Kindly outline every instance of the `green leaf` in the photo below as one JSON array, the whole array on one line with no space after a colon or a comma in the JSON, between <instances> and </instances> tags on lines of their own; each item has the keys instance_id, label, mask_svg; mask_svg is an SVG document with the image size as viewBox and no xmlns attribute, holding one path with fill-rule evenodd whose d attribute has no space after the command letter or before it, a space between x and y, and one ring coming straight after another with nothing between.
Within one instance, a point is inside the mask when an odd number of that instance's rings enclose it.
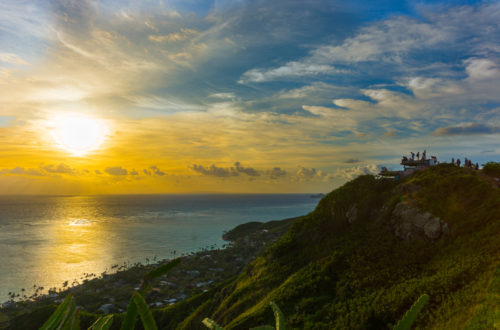
<instances>
[{"instance_id":1,"label":"green leaf","mask_svg":"<svg viewBox=\"0 0 500 330\"><path fill-rule=\"evenodd\" d=\"M80 312L77 308L76 310L76 304L75 307L70 319L66 321L63 328L61 329L66 330L80 330L80 324L79 326L80 320Z\"/></svg>"},{"instance_id":2,"label":"green leaf","mask_svg":"<svg viewBox=\"0 0 500 330\"><path fill-rule=\"evenodd\" d=\"M72 320L75 316L76 310L76 305L73 299L71 299L69 307L64 313L63 317L58 326L56 329L59 330L74 330L71 328Z\"/></svg>"},{"instance_id":3,"label":"green leaf","mask_svg":"<svg viewBox=\"0 0 500 330\"><path fill-rule=\"evenodd\" d=\"M270 303L272 308L273 309L276 322L276 330L285 330L285 318L282 312L278 306L273 302Z\"/></svg>"},{"instance_id":4,"label":"green leaf","mask_svg":"<svg viewBox=\"0 0 500 330\"><path fill-rule=\"evenodd\" d=\"M259 326L251 328L249 329L252 330L274 330L276 329L272 326L268 325L263 325L265 326Z\"/></svg>"},{"instance_id":5,"label":"green leaf","mask_svg":"<svg viewBox=\"0 0 500 330\"><path fill-rule=\"evenodd\" d=\"M410 330L413 323L416 319L419 313L424 306L429 300L429 296L427 294L423 294L413 305L405 314L401 320L397 323L393 330Z\"/></svg>"},{"instance_id":6,"label":"green leaf","mask_svg":"<svg viewBox=\"0 0 500 330\"><path fill-rule=\"evenodd\" d=\"M107 330L109 329L113 322L113 315L106 315L108 316L101 317L88 328L88 330Z\"/></svg>"},{"instance_id":7,"label":"green leaf","mask_svg":"<svg viewBox=\"0 0 500 330\"><path fill-rule=\"evenodd\" d=\"M123 321L121 326L121 330L134 330L136 321L137 320L138 310L136 305L133 300L133 298L131 298Z\"/></svg>"},{"instance_id":8,"label":"green leaf","mask_svg":"<svg viewBox=\"0 0 500 330\"><path fill-rule=\"evenodd\" d=\"M202 322L205 326L212 330L224 330L224 328L219 325L213 320L209 318L204 318Z\"/></svg>"},{"instance_id":9,"label":"green leaf","mask_svg":"<svg viewBox=\"0 0 500 330\"><path fill-rule=\"evenodd\" d=\"M146 274L145 279L151 279L159 277L166 274L168 272L173 268L180 264L181 260L180 258L177 258L153 270Z\"/></svg>"},{"instance_id":10,"label":"green leaf","mask_svg":"<svg viewBox=\"0 0 500 330\"><path fill-rule=\"evenodd\" d=\"M142 323L145 330L157 330L157 328L156 323L148 306L142 295L138 292L135 292L132 298L137 307Z\"/></svg>"},{"instance_id":11,"label":"green leaf","mask_svg":"<svg viewBox=\"0 0 500 330\"><path fill-rule=\"evenodd\" d=\"M67 311L70 309L72 300L73 299L71 295L68 295L64 300L56 309L52 315L49 318L42 326L39 330L51 330L55 329L58 324L60 324L61 321L64 317Z\"/></svg>"}]
</instances>

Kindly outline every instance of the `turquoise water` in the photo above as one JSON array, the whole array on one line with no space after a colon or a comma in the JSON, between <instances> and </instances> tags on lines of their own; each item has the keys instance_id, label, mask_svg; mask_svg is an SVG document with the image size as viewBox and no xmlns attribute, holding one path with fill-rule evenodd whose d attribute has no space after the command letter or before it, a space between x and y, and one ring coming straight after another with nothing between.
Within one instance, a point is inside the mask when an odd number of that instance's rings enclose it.
<instances>
[{"instance_id":1,"label":"turquoise water","mask_svg":"<svg viewBox=\"0 0 500 330\"><path fill-rule=\"evenodd\" d=\"M9 291L20 292L22 287L29 296L34 285L46 287L60 287L64 281L78 279L86 273L99 274L106 270L111 271L111 265L142 261L155 256L159 259L173 257L173 250L178 255L191 252L215 244L220 247L224 242L221 237L223 232L245 222L277 220L306 214L314 209L319 200L303 194L268 194L262 195L127 195L105 196L0 196L0 301L7 301Z\"/></svg>"}]
</instances>

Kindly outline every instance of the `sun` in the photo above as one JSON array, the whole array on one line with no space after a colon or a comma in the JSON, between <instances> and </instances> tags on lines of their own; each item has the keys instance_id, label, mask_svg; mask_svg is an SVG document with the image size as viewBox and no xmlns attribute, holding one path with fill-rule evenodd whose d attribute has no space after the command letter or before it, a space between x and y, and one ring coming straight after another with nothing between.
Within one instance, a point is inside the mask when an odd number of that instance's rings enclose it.
<instances>
[{"instance_id":1,"label":"sun","mask_svg":"<svg viewBox=\"0 0 500 330\"><path fill-rule=\"evenodd\" d=\"M52 123L53 128L52 135L59 147L69 152L75 156L83 156L91 151L99 148L102 144L106 136L107 128L103 121L92 117L76 114L66 115L55 118Z\"/></svg>"}]
</instances>

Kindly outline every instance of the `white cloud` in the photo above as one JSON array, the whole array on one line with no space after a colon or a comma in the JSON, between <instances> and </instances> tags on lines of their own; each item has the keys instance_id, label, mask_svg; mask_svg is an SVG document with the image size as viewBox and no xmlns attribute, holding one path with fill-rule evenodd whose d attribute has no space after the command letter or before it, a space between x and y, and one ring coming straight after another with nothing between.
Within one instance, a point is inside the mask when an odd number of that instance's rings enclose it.
<instances>
[{"instance_id":1,"label":"white cloud","mask_svg":"<svg viewBox=\"0 0 500 330\"><path fill-rule=\"evenodd\" d=\"M273 69L268 70L262 69L253 69L244 73L239 83L252 82L264 82L279 79L284 79L315 75L342 73L347 73L343 70L337 69L330 65L299 62L293 61L295 62L290 62L283 66Z\"/></svg>"},{"instance_id":2,"label":"white cloud","mask_svg":"<svg viewBox=\"0 0 500 330\"><path fill-rule=\"evenodd\" d=\"M466 67L466 71L470 79L475 80L485 79L500 78L500 71L496 62L490 59L482 58L471 58L464 61Z\"/></svg>"},{"instance_id":3,"label":"white cloud","mask_svg":"<svg viewBox=\"0 0 500 330\"><path fill-rule=\"evenodd\" d=\"M5 62L10 64L25 65L29 64L18 55L13 53L0 53L0 60L1 62Z\"/></svg>"},{"instance_id":4,"label":"white cloud","mask_svg":"<svg viewBox=\"0 0 500 330\"><path fill-rule=\"evenodd\" d=\"M370 164L366 165L363 165L345 168L339 169L336 171L334 176L338 178L349 180L351 180L361 175L371 174L372 175L376 174L380 171L378 166L374 164Z\"/></svg>"}]
</instances>

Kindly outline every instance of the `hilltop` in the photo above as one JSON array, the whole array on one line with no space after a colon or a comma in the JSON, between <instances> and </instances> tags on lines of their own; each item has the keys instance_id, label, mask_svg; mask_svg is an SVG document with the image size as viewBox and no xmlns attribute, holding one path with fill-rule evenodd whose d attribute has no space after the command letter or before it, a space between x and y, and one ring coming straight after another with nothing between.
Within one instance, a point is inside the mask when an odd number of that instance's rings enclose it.
<instances>
[{"instance_id":1,"label":"hilltop","mask_svg":"<svg viewBox=\"0 0 500 330\"><path fill-rule=\"evenodd\" d=\"M250 223L239 226L224 236L236 243L255 242L261 235L270 237L249 260L249 264L236 275L184 300L166 307L154 309L152 313L161 329L206 329L201 322L203 318L210 317L228 329L245 329L264 324L272 324L273 316L268 302L275 301L285 314L288 328L297 329L391 329L418 297L424 293L430 295L430 301L419 315L415 327L428 329L493 328L500 326L500 266L500 193L497 174L442 163L398 180L386 179L367 175L359 177L326 195L319 203L314 211L303 217L267 223ZM86 313L81 321L89 323L98 316ZM118 314L112 328L119 328L120 318ZM148 295L148 302L152 302L153 296ZM169 281L170 272L164 280Z\"/></svg>"}]
</instances>

